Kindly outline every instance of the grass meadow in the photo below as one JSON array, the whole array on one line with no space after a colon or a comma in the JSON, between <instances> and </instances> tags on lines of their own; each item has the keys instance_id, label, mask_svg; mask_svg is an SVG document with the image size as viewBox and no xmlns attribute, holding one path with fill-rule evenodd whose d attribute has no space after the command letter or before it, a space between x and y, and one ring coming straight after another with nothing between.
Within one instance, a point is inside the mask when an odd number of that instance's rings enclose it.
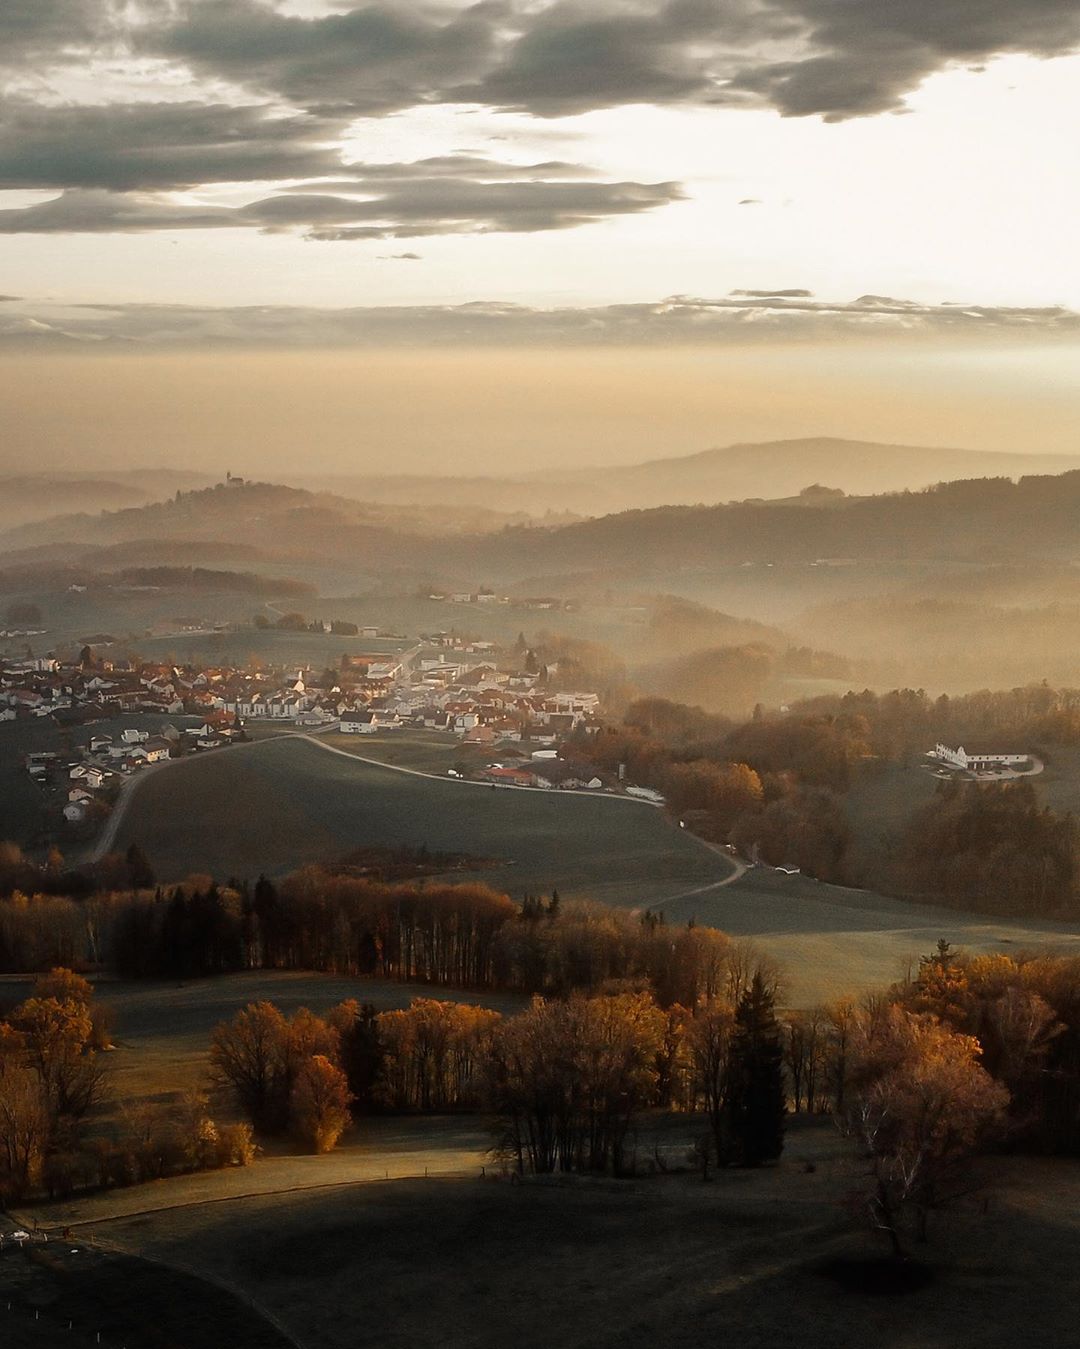
<instances>
[{"instance_id":1,"label":"grass meadow","mask_svg":"<svg viewBox=\"0 0 1080 1349\"><path fill-rule=\"evenodd\" d=\"M861 1166L829 1123L796 1121L782 1163L760 1172L722 1172L708 1185L689 1173L619 1181L582 1178L509 1184L490 1175L351 1185L312 1193L272 1194L98 1220L94 1236L124 1251L210 1275L265 1309L301 1349L470 1349L501 1343L525 1349L657 1349L729 1343L753 1349L865 1349L1014 1349L1055 1349L1074 1340L1074 1252L1080 1232L1080 1168L1071 1162L999 1161L994 1186L936 1224L918 1256L930 1266L930 1283L902 1296L881 1296L836 1282L833 1262L879 1256L881 1243L868 1232L857 1199L865 1184Z\"/></svg>"},{"instance_id":2,"label":"grass meadow","mask_svg":"<svg viewBox=\"0 0 1080 1349\"><path fill-rule=\"evenodd\" d=\"M730 864L671 824L659 809L627 800L559 793L500 789L431 778L364 763L347 754L335 754L301 737L284 736L171 765L167 771L147 776L132 795L115 841L122 849L136 839L163 880L178 880L192 873L208 873L220 878L281 874L304 864L336 860L359 846L427 845L432 851L461 852L493 862L476 875L515 896L558 889L564 897L589 896L617 905L643 906L699 886L711 884L730 874Z\"/></svg>"},{"instance_id":3,"label":"grass meadow","mask_svg":"<svg viewBox=\"0 0 1080 1349\"><path fill-rule=\"evenodd\" d=\"M590 897L619 907L660 909L671 923L697 921L758 942L786 968L786 1001L798 1007L890 983L942 937L973 950L1078 949L1079 936L1061 923L1005 921L755 869L729 885L730 865L651 807L603 797L487 788L395 771L324 749L300 737L282 737L171 766L138 784L119 826L117 847L138 840L162 878L173 881L193 872L225 877L283 873L302 864L335 859L362 844L411 844L493 860L476 875L516 897L558 889L564 897ZM381 750L409 755L409 741L393 752L387 739ZM917 780L930 777L911 769L902 780Z\"/></svg>"}]
</instances>

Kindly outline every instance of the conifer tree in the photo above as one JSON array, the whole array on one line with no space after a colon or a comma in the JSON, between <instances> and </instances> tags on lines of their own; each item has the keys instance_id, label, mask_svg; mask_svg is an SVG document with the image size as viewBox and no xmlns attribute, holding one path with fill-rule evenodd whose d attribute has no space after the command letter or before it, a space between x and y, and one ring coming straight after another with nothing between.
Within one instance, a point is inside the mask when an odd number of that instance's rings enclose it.
<instances>
[{"instance_id":1,"label":"conifer tree","mask_svg":"<svg viewBox=\"0 0 1080 1349\"><path fill-rule=\"evenodd\" d=\"M783 1044L781 1028L775 1014L774 998L759 972L755 972L750 986L740 1000L735 1015L736 1027L732 1044L729 1100L731 1133L743 1166L754 1167L779 1158L783 1147L785 1100L783 1073Z\"/></svg>"},{"instance_id":2,"label":"conifer tree","mask_svg":"<svg viewBox=\"0 0 1080 1349\"><path fill-rule=\"evenodd\" d=\"M156 879L153 869L147 857L137 843L133 842L126 851L125 859L129 882L133 889L149 889L155 885Z\"/></svg>"}]
</instances>

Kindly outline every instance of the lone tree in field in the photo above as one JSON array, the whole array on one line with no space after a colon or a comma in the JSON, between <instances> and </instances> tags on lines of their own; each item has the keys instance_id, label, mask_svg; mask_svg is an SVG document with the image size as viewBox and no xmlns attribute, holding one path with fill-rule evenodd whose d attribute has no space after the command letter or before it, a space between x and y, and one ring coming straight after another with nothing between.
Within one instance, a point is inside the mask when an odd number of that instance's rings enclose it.
<instances>
[{"instance_id":1,"label":"lone tree in field","mask_svg":"<svg viewBox=\"0 0 1080 1349\"><path fill-rule=\"evenodd\" d=\"M783 1147L785 1103L782 1030L775 1014L774 998L760 972L755 972L750 986L739 1001L735 1014L735 1029L731 1050L729 1101L731 1133L743 1166L756 1167L779 1158Z\"/></svg>"},{"instance_id":2,"label":"lone tree in field","mask_svg":"<svg viewBox=\"0 0 1080 1349\"><path fill-rule=\"evenodd\" d=\"M967 1195L978 1182L970 1164L982 1149L1002 1135L1010 1094L1004 1085L993 1080L979 1062L982 1052L978 1040L953 1030L933 1015L913 1013L891 1006L875 1025L867 1017L859 1028L855 1071L857 1087L849 1112L849 1128L871 1160L871 1191L868 1197L872 1224L887 1236L896 1257L905 1256L903 1233L908 1219L913 1220L916 1239L925 1241L929 1214Z\"/></svg>"}]
</instances>

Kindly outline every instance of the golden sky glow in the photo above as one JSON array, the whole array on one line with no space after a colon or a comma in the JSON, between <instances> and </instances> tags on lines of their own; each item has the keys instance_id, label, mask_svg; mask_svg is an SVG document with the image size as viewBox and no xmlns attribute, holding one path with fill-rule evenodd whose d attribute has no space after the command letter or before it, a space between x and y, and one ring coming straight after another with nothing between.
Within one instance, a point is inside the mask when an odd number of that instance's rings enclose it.
<instances>
[{"instance_id":1,"label":"golden sky glow","mask_svg":"<svg viewBox=\"0 0 1080 1349\"><path fill-rule=\"evenodd\" d=\"M1080 217L1080 19L1064 0L1017 10L999 0L974 0L961 15L895 0L865 0L857 25L820 0L542 0L495 9L446 0L395 6L315 0L137 0L119 11L98 0L44 0L0 13L0 373L8 426L0 463L118 463L159 453L213 463L222 444L278 465L301 440L331 468L369 466L387 453L414 472L449 444L463 472L507 464L625 460L740 439L822 433L991 448L1075 451L1080 423L1075 355L1080 329L1074 222ZM656 303L670 296L698 297L674 314Z\"/></svg>"}]
</instances>

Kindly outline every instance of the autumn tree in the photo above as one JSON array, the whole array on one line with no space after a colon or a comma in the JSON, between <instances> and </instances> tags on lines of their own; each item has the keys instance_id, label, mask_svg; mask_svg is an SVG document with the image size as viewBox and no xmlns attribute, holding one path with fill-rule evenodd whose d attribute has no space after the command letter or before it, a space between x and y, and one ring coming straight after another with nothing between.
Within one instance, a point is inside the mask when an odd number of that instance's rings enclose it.
<instances>
[{"instance_id":1,"label":"autumn tree","mask_svg":"<svg viewBox=\"0 0 1080 1349\"><path fill-rule=\"evenodd\" d=\"M295 1081L304 1065L317 1054L336 1062L340 1049L337 1029L302 1007L289 1020L269 1001L249 1004L229 1022L220 1024L213 1033L210 1052L210 1071L213 1084L227 1092L259 1132L281 1132L288 1124L290 1099Z\"/></svg>"},{"instance_id":2,"label":"autumn tree","mask_svg":"<svg viewBox=\"0 0 1080 1349\"><path fill-rule=\"evenodd\" d=\"M494 1029L501 1019L499 1012L475 1006L417 998L408 1009L382 1013L375 1019L382 1056L380 1095L385 1102L399 1109L442 1111L476 1107L479 1103L481 1071Z\"/></svg>"},{"instance_id":3,"label":"autumn tree","mask_svg":"<svg viewBox=\"0 0 1080 1349\"><path fill-rule=\"evenodd\" d=\"M257 1129L271 1132L283 1127L290 1086L288 1024L281 1012L268 1001L248 1005L229 1022L220 1024L213 1033L210 1052L210 1072L215 1085L227 1090Z\"/></svg>"},{"instance_id":4,"label":"autumn tree","mask_svg":"<svg viewBox=\"0 0 1080 1349\"><path fill-rule=\"evenodd\" d=\"M852 1044L858 1021L858 1013L854 1000L849 997L841 997L826 1005L822 1010L824 1021L823 1069L825 1090L832 1109L839 1115L843 1115L846 1105L846 1096L851 1064Z\"/></svg>"},{"instance_id":5,"label":"autumn tree","mask_svg":"<svg viewBox=\"0 0 1080 1349\"><path fill-rule=\"evenodd\" d=\"M787 1071L793 1112L799 1113L805 1103L806 1112L812 1113L819 1108L823 1089L822 1079L826 1053L826 1014L822 1008L788 1013L783 1022L784 1046L784 1060Z\"/></svg>"},{"instance_id":6,"label":"autumn tree","mask_svg":"<svg viewBox=\"0 0 1080 1349\"><path fill-rule=\"evenodd\" d=\"M331 1151L350 1122L349 1106L351 1099L345 1074L323 1054L313 1054L301 1065L294 1079L289 1102L290 1130L299 1144L309 1151L319 1154Z\"/></svg>"},{"instance_id":7,"label":"autumn tree","mask_svg":"<svg viewBox=\"0 0 1080 1349\"><path fill-rule=\"evenodd\" d=\"M95 1050L107 1049L110 1044L110 1015L108 1009L95 1001L93 987L85 977L65 967L55 967L47 973L37 977L32 988L32 997L39 999L54 999L62 1003L71 1001L85 1008L91 1019L90 1047Z\"/></svg>"},{"instance_id":8,"label":"autumn tree","mask_svg":"<svg viewBox=\"0 0 1080 1349\"><path fill-rule=\"evenodd\" d=\"M855 1089L848 1115L848 1126L870 1158L872 1189L867 1202L874 1226L888 1237L895 1256L905 1254L904 1230L910 1216L919 1239L925 1239L929 1214L969 1192L972 1158L1004 1129L1009 1093L1002 1084L995 1082L980 1064L981 1050L976 1039L953 1030L934 1016L891 1006L883 1017L861 1019L856 1050Z\"/></svg>"},{"instance_id":9,"label":"autumn tree","mask_svg":"<svg viewBox=\"0 0 1080 1349\"><path fill-rule=\"evenodd\" d=\"M47 973L40 975L35 979L32 990L32 996L41 999L53 998L61 1002L70 1000L87 1007L91 1005L93 997L93 988L87 979L71 970L63 967L55 967Z\"/></svg>"},{"instance_id":10,"label":"autumn tree","mask_svg":"<svg viewBox=\"0 0 1080 1349\"><path fill-rule=\"evenodd\" d=\"M88 1006L72 999L31 997L18 1006L7 1020L22 1037L25 1063L39 1078L49 1114L54 1140L62 1133L77 1126L102 1098L105 1086L105 1067L92 1045L93 1023Z\"/></svg>"},{"instance_id":11,"label":"autumn tree","mask_svg":"<svg viewBox=\"0 0 1080 1349\"><path fill-rule=\"evenodd\" d=\"M50 1143L52 1128L49 1108L40 1078L27 1066L9 1058L0 1062L0 1200L7 1202L22 1200L30 1194L40 1179Z\"/></svg>"},{"instance_id":12,"label":"autumn tree","mask_svg":"<svg viewBox=\"0 0 1080 1349\"><path fill-rule=\"evenodd\" d=\"M526 1012L501 1022L494 1037L488 1063L490 1098L501 1125L503 1144L520 1170L527 1166L538 1173L580 1170L622 1170L627 1162L626 1142L635 1114L654 1101L658 1077L657 1061L665 1042L666 1018L649 994L627 993L589 998L579 995L557 1002L536 998Z\"/></svg>"}]
</instances>

